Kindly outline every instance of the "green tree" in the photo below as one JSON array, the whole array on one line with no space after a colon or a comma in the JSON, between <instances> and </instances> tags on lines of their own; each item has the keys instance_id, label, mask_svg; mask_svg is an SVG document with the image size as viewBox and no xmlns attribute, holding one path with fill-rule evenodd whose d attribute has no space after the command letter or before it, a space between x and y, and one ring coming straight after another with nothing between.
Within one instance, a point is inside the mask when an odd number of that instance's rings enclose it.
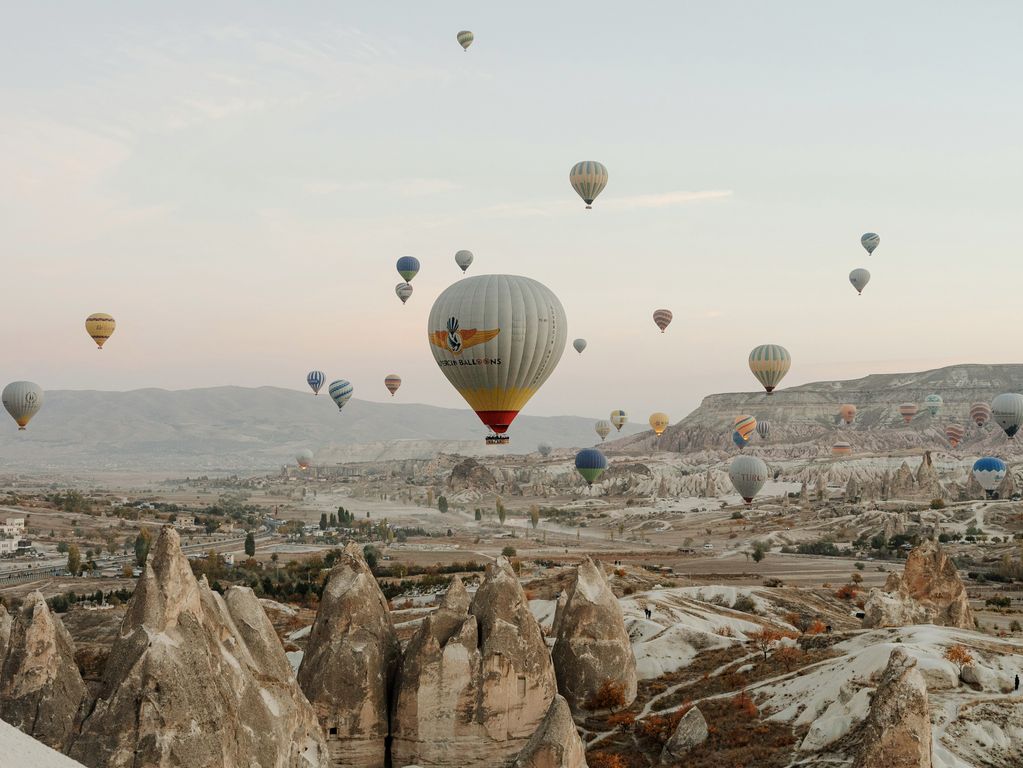
<instances>
[{"instance_id":1,"label":"green tree","mask_svg":"<svg viewBox=\"0 0 1023 768\"><path fill-rule=\"evenodd\" d=\"M77 545L72 543L68 548L67 552L68 556L67 565L67 569L72 575L77 577L80 573L82 568L81 554Z\"/></svg>"},{"instance_id":2,"label":"green tree","mask_svg":"<svg viewBox=\"0 0 1023 768\"><path fill-rule=\"evenodd\" d=\"M372 569L376 567L378 560L378 550L372 545L366 545L363 549L363 556L368 566Z\"/></svg>"},{"instance_id":3,"label":"green tree","mask_svg":"<svg viewBox=\"0 0 1023 768\"><path fill-rule=\"evenodd\" d=\"M447 513L449 508L448 501L444 495L441 495L437 500L437 504L438 510L442 513Z\"/></svg>"},{"instance_id":4,"label":"green tree","mask_svg":"<svg viewBox=\"0 0 1023 768\"><path fill-rule=\"evenodd\" d=\"M140 567L144 567L146 563L151 546L151 535L148 528L141 528L136 538L134 544L134 549L136 564Z\"/></svg>"},{"instance_id":5,"label":"green tree","mask_svg":"<svg viewBox=\"0 0 1023 768\"><path fill-rule=\"evenodd\" d=\"M499 520L501 525L503 526L505 522L506 518L506 510L502 500L499 496L496 500L495 504Z\"/></svg>"},{"instance_id":6,"label":"green tree","mask_svg":"<svg viewBox=\"0 0 1023 768\"><path fill-rule=\"evenodd\" d=\"M329 528L333 529L338 527L338 520L335 514L331 513L329 517L328 526Z\"/></svg>"},{"instance_id":7,"label":"green tree","mask_svg":"<svg viewBox=\"0 0 1023 768\"><path fill-rule=\"evenodd\" d=\"M69 552L69 546L67 542L62 541L58 543L56 548L59 553L63 554Z\"/></svg>"},{"instance_id":8,"label":"green tree","mask_svg":"<svg viewBox=\"0 0 1023 768\"><path fill-rule=\"evenodd\" d=\"M752 558L755 562L759 563L766 557L768 550L767 546L764 542L758 541L753 544Z\"/></svg>"},{"instance_id":9,"label":"green tree","mask_svg":"<svg viewBox=\"0 0 1023 768\"><path fill-rule=\"evenodd\" d=\"M326 530L328 527L328 520L327 513L321 513L319 524L319 528L322 530Z\"/></svg>"},{"instance_id":10,"label":"green tree","mask_svg":"<svg viewBox=\"0 0 1023 768\"><path fill-rule=\"evenodd\" d=\"M244 544L244 548L246 555L250 558L254 557L256 549L256 545L254 535L251 531L246 536Z\"/></svg>"},{"instance_id":11,"label":"green tree","mask_svg":"<svg viewBox=\"0 0 1023 768\"><path fill-rule=\"evenodd\" d=\"M539 508L536 504L530 505L529 513L529 517L531 525L534 530L536 529L539 523L540 517L540 512Z\"/></svg>"}]
</instances>

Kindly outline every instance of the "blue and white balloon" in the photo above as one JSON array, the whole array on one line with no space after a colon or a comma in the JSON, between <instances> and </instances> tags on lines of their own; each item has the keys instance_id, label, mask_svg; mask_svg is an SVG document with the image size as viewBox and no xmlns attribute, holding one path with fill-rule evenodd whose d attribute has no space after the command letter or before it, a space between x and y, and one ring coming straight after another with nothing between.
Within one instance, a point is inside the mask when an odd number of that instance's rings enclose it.
<instances>
[{"instance_id":1,"label":"blue and white balloon","mask_svg":"<svg viewBox=\"0 0 1023 768\"><path fill-rule=\"evenodd\" d=\"M354 390L353 386L348 380L337 380L331 383L328 391L330 396L337 406L340 411L351 398Z\"/></svg>"},{"instance_id":2,"label":"blue and white balloon","mask_svg":"<svg viewBox=\"0 0 1023 768\"><path fill-rule=\"evenodd\" d=\"M307 378L307 383L314 393L314 395L318 395L318 393L322 387L326 379L324 372L315 370L308 373Z\"/></svg>"}]
</instances>

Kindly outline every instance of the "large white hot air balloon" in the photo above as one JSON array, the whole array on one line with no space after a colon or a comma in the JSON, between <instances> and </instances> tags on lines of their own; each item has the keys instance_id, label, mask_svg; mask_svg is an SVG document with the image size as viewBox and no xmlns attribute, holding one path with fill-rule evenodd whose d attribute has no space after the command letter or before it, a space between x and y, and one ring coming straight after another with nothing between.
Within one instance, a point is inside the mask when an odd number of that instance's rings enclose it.
<instances>
[{"instance_id":1,"label":"large white hot air balloon","mask_svg":"<svg viewBox=\"0 0 1023 768\"><path fill-rule=\"evenodd\" d=\"M862 268L858 268L851 271L849 275L849 281L858 292L861 295L863 290L869 282L871 276L868 270Z\"/></svg>"},{"instance_id":2,"label":"large white hot air balloon","mask_svg":"<svg viewBox=\"0 0 1023 768\"><path fill-rule=\"evenodd\" d=\"M520 411L555 369L563 353L567 340L567 319L561 302L547 287L530 278L508 275L483 275L460 280L441 293L431 309L427 329L430 346L440 370L487 426L497 434L503 434Z\"/></svg>"},{"instance_id":3,"label":"large white hot air balloon","mask_svg":"<svg viewBox=\"0 0 1023 768\"><path fill-rule=\"evenodd\" d=\"M595 425L595 431L600 436L602 443L611 431L611 423L607 420L598 420Z\"/></svg>"},{"instance_id":4,"label":"large white hot air balloon","mask_svg":"<svg viewBox=\"0 0 1023 768\"><path fill-rule=\"evenodd\" d=\"M1016 393L1003 393L995 397L991 404L991 412L992 418L1005 432L1008 437L1012 439L1023 423L1023 395Z\"/></svg>"},{"instance_id":5,"label":"large white hot air balloon","mask_svg":"<svg viewBox=\"0 0 1023 768\"><path fill-rule=\"evenodd\" d=\"M4 388L0 397L5 408L18 425L19 430L25 430L28 423L39 410L43 403L43 390L38 384L28 381L15 381L10 383Z\"/></svg>"},{"instance_id":6,"label":"large white hot air balloon","mask_svg":"<svg viewBox=\"0 0 1023 768\"><path fill-rule=\"evenodd\" d=\"M765 462L758 457L749 455L741 455L732 459L728 471L730 479L736 490L748 505L752 503L753 499L762 488L768 478L768 468Z\"/></svg>"}]
</instances>

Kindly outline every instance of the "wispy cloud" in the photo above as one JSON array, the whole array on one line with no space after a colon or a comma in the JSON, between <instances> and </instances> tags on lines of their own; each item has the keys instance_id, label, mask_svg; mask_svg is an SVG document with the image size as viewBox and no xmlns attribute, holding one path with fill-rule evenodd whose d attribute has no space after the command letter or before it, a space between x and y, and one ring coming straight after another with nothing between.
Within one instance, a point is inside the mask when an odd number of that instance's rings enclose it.
<instances>
[{"instance_id":1,"label":"wispy cloud","mask_svg":"<svg viewBox=\"0 0 1023 768\"><path fill-rule=\"evenodd\" d=\"M602 210L625 211L668 208L696 202L728 198L734 193L730 190L708 190L706 191L680 191L600 199L595 205ZM504 203L486 207L479 213L499 218L551 217L576 210L581 203L567 196L565 199L520 203Z\"/></svg>"},{"instance_id":2,"label":"wispy cloud","mask_svg":"<svg viewBox=\"0 0 1023 768\"><path fill-rule=\"evenodd\" d=\"M406 178L382 181L365 180L349 181L315 180L305 183L306 192L312 195L320 196L338 194L375 192L406 197L419 197L437 195L460 189L458 184L450 180L441 178Z\"/></svg>"}]
</instances>

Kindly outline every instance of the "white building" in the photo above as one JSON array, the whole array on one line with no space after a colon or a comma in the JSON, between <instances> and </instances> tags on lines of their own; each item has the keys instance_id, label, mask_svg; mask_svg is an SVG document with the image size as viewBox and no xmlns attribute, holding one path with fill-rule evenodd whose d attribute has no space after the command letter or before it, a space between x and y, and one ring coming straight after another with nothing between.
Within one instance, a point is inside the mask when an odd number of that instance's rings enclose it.
<instances>
[{"instance_id":1,"label":"white building","mask_svg":"<svg viewBox=\"0 0 1023 768\"><path fill-rule=\"evenodd\" d=\"M18 540L11 538L0 538L0 555L11 554L16 553L17 549Z\"/></svg>"},{"instance_id":2,"label":"white building","mask_svg":"<svg viewBox=\"0 0 1023 768\"><path fill-rule=\"evenodd\" d=\"M0 536L7 537L19 537L25 534L25 517L12 517L7 519L4 523L0 524Z\"/></svg>"}]
</instances>

